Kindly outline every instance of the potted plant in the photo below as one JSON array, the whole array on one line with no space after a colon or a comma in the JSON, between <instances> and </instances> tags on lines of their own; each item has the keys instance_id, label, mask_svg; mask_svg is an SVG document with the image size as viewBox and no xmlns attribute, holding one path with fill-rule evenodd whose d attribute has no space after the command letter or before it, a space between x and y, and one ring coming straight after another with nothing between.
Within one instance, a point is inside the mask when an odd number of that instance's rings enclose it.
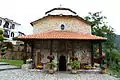
<instances>
[{"instance_id":1,"label":"potted plant","mask_svg":"<svg viewBox=\"0 0 120 80\"><path fill-rule=\"evenodd\" d=\"M79 69L80 65L80 63L77 58L73 58L75 59L72 59L71 66L72 69L71 70L72 73L77 73L77 69Z\"/></svg>"},{"instance_id":2,"label":"potted plant","mask_svg":"<svg viewBox=\"0 0 120 80\"><path fill-rule=\"evenodd\" d=\"M56 70L55 69L57 66L55 62L53 62L54 58L54 56L52 55L50 55L46 58L50 60L46 65L46 69L47 68L49 73L54 73Z\"/></svg>"},{"instance_id":3,"label":"potted plant","mask_svg":"<svg viewBox=\"0 0 120 80\"><path fill-rule=\"evenodd\" d=\"M46 68L47 68L49 73L53 73L57 70L54 69L57 67L56 63L52 61L53 62L48 62L46 66Z\"/></svg>"},{"instance_id":4,"label":"potted plant","mask_svg":"<svg viewBox=\"0 0 120 80\"><path fill-rule=\"evenodd\" d=\"M35 68L42 70L43 68L43 66L41 65L37 65L37 67Z\"/></svg>"},{"instance_id":5,"label":"potted plant","mask_svg":"<svg viewBox=\"0 0 120 80\"><path fill-rule=\"evenodd\" d=\"M106 66L102 65L99 67L101 68L100 73L103 73L101 74L105 73L105 67Z\"/></svg>"}]
</instances>

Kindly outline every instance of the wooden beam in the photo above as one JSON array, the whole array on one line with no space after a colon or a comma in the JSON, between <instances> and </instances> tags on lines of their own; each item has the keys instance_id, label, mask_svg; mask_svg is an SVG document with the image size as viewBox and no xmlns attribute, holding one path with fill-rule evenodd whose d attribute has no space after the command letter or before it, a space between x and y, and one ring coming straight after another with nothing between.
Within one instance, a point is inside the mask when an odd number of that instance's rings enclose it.
<instances>
[{"instance_id":1,"label":"wooden beam","mask_svg":"<svg viewBox=\"0 0 120 80\"><path fill-rule=\"evenodd\" d=\"M31 43L31 59L33 59L34 58L33 53L34 45L32 40Z\"/></svg>"},{"instance_id":2,"label":"wooden beam","mask_svg":"<svg viewBox=\"0 0 120 80\"><path fill-rule=\"evenodd\" d=\"M94 54L93 43L91 41L91 65L93 68L94 64Z\"/></svg>"},{"instance_id":3,"label":"wooden beam","mask_svg":"<svg viewBox=\"0 0 120 80\"><path fill-rule=\"evenodd\" d=\"M23 58L24 64L26 64L27 54L27 41L25 41L24 44L24 53L26 54L23 54Z\"/></svg>"},{"instance_id":4,"label":"wooden beam","mask_svg":"<svg viewBox=\"0 0 120 80\"><path fill-rule=\"evenodd\" d=\"M35 63L34 54L33 56L34 50L33 52L34 48L34 42L32 41L30 41L31 53L31 58L33 62L32 63L32 68L35 68Z\"/></svg>"},{"instance_id":5,"label":"wooden beam","mask_svg":"<svg viewBox=\"0 0 120 80\"><path fill-rule=\"evenodd\" d=\"M53 40L50 40L50 55L52 55L53 47L52 48L53 42ZM51 58L50 61L51 62L52 62Z\"/></svg>"},{"instance_id":6,"label":"wooden beam","mask_svg":"<svg viewBox=\"0 0 120 80\"><path fill-rule=\"evenodd\" d=\"M52 44L53 46L53 40L50 40L50 55L52 55L52 51L53 49Z\"/></svg>"},{"instance_id":7,"label":"wooden beam","mask_svg":"<svg viewBox=\"0 0 120 80\"><path fill-rule=\"evenodd\" d=\"M71 41L72 45L71 43L72 47L72 56L74 56L74 44L72 40Z\"/></svg>"},{"instance_id":8,"label":"wooden beam","mask_svg":"<svg viewBox=\"0 0 120 80\"><path fill-rule=\"evenodd\" d=\"M97 43L99 44L99 49L100 61L100 67L102 63L102 57L101 59L102 53L102 43L101 42Z\"/></svg>"}]
</instances>

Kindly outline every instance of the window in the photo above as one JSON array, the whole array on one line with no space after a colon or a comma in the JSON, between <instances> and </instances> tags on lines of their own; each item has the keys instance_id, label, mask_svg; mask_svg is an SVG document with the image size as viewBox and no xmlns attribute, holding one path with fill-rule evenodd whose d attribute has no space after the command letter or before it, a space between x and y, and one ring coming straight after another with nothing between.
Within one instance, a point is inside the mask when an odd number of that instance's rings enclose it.
<instances>
[{"instance_id":1,"label":"window","mask_svg":"<svg viewBox=\"0 0 120 80\"><path fill-rule=\"evenodd\" d=\"M3 26L3 28L9 28L9 22L7 20Z\"/></svg>"},{"instance_id":2,"label":"window","mask_svg":"<svg viewBox=\"0 0 120 80\"><path fill-rule=\"evenodd\" d=\"M3 33L4 37L10 38L9 37L9 31L8 30L4 30L4 35Z\"/></svg>"},{"instance_id":3,"label":"window","mask_svg":"<svg viewBox=\"0 0 120 80\"><path fill-rule=\"evenodd\" d=\"M14 37L14 33L12 31L11 33L11 37Z\"/></svg>"},{"instance_id":4,"label":"window","mask_svg":"<svg viewBox=\"0 0 120 80\"><path fill-rule=\"evenodd\" d=\"M61 24L61 30L64 30L65 28L64 24Z\"/></svg>"},{"instance_id":5,"label":"window","mask_svg":"<svg viewBox=\"0 0 120 80\"><path fill-rule=\"evenodd\" d=\"M0 27L2 24L2 20L0 20Z\"/></svg>"},{"instance_id":6,"label":"window","mask_svg":"<svg viewBox=\"0 0 120 80\"><path fill-rule=\"evenodd\" d=\"M10 27L10 29L15 29L15 24L12 24Z\"/></svg>"}]
</instances>

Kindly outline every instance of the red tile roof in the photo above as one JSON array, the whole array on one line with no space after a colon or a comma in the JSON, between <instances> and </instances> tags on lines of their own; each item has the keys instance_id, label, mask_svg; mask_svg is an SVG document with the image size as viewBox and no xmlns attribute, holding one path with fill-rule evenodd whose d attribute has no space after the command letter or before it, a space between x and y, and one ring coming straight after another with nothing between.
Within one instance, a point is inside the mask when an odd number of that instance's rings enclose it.
<instances>
[{"instance_id":1,"label":"red tile roof","mask_svg":"<svg viewBox=\"0 0 120 80\"><path fill-rule=\"evenodd\" d=\"M78 33L79 32L65 31L50 31L46 32L43 32L36 34L29 35L23 36L18 37L18 39L70 39L83 40L106 40L106 38L101 37L90 34Z\"/></svg>"}]
</instances>

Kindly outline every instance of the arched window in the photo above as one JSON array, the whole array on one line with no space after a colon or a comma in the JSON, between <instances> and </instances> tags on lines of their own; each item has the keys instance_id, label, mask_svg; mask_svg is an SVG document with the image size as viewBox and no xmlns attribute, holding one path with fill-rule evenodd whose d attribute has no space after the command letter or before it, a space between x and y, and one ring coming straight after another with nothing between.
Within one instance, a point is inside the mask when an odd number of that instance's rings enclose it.
<instances>
[{"instance_id":1,"label":"arched window","mask_svg":"<svg viewBox=\"0 0 120 80\"><path fill-rule=\"evenodd\" d=\"M4 29L4 35L3 33L4 37L10 38L9 37L9 30Z\"/></svg>"},{"instance_id":2,"label":"arched window","mask_svg":"<svg viewBox=\"0 0 120 80\"><path fill-rule=\"evenodd\" d=\"M3 28L9 28L9 22L7 20L3 26Z\"/></svg>"},{"instance_id":3,"label":"arched window","mask_svg":"<svg viewBox=\"0 0 120 80\"><path fill-rule=\"evenodd\" d=\"M11 33L11 37L14 37L14 33L12 31Z\"/></svg>"},{"instance_id":4,"label":"arched window","mask_svg":"<svg viewBox=\"0 0 120 80\"><path fill-rule=\"evenodd\" d=\"M61 24L61 30L64 30L65 28L64 24Z\"/></svg>"},{"instance_id":5,"label":"arched window","mask_svg":"<svg viewBox=\"0 0 120 80\"><path fill-rule=\"evenodd\" d=\"M2 20L0 20L0 27L2 24Z\"/></svg>"},{"instance_id":6,"label":"arched window","mask_svg":"<svg viewBox=\"0 0 120 80\"><path fill-rule=\"evenodd\" d=\"M15 29L15 24L12 24L10 27L10 29Z\"/></svg>"}]
</instances>

